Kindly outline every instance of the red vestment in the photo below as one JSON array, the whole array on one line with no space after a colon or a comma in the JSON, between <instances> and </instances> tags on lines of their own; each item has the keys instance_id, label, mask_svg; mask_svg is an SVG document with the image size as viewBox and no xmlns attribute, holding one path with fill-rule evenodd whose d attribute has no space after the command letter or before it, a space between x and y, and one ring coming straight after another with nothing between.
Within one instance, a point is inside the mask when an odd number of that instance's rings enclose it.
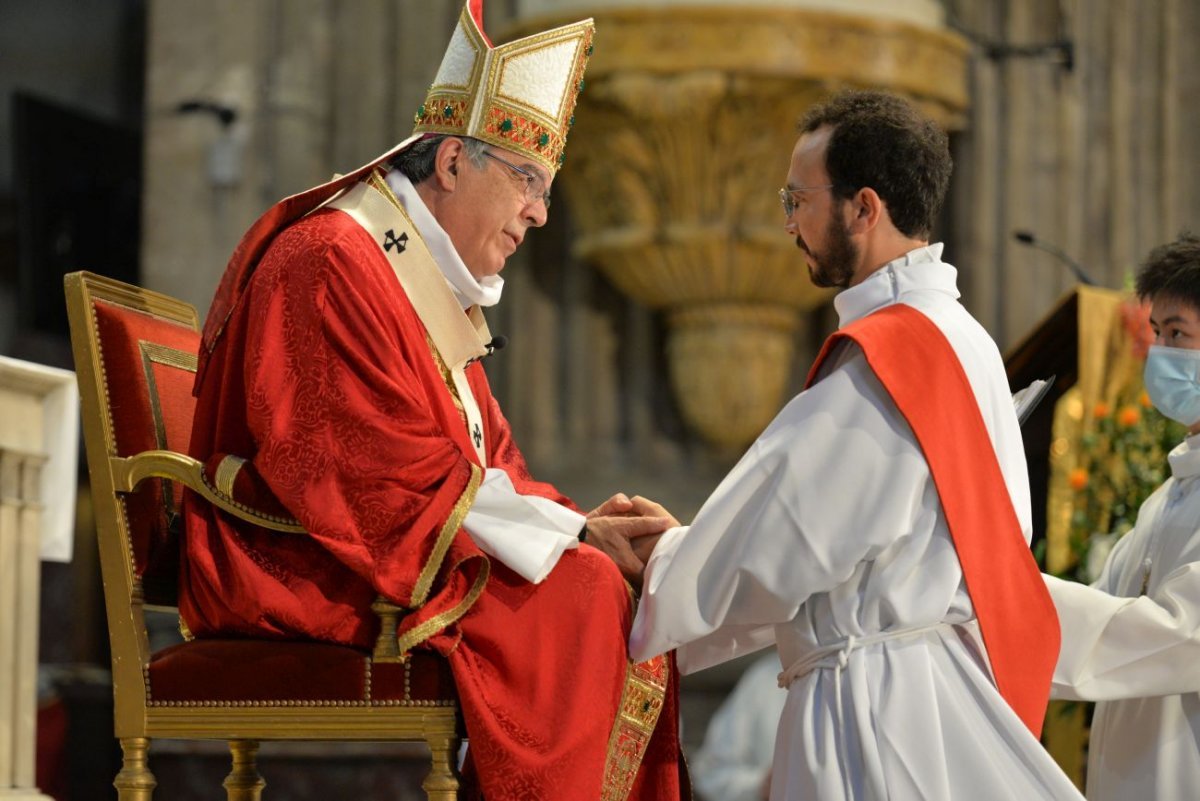
<instances>
[{"instance_id":1,"label":"red vestment","mask_svg":"<svg viewBox=\"0 0 1200 801\"><path fill-rule=\"evenodd\" d=\"M203 461L218 453L246 457L270 490L309 532L303 535L278 534L235 521L189 495L185 502L187 534L179 610L196 636L237 634L323 640L369 649L377 629L369 606L379 593L410 610L400 628L401 646L433 649L447 657L455 677L478 778L486 798L599 799L613 725L629 665L626 645L633 603L621 574L607 557L587 546L565 553L545 581L535 586L484 555L459 526L482 473L461 416L427 340L427 332L377 244L346 213L325 209L238 249L262 255L254 268L231 273L240 297L221 310L223 327L202 356L191 455ZM467 368L469 384L483 415L489 467L506 470L517 490L572 505L551 486L532 480L478 361ZM675 677L629 798L671 799L680 797Z\"/></svg>"}]
</instances>

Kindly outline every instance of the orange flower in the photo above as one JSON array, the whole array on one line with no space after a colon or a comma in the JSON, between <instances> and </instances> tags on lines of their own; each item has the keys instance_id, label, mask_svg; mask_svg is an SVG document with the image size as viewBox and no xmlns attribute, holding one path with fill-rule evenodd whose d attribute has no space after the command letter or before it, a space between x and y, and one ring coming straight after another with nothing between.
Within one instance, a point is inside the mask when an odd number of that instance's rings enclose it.
<instances>
[{"instance_id":1,"label":"orange flower","mask_svg":"<svg viewBox=\"0 0 1200 801\"><path fill-rule=\"evenodd\" d=\"M1151 401L1147 392L1143 391L1140 395L1138 401L1141 407L1146 408L1150 408L1152 405Z\"/></svg>"},{"instance_id":2,"label":"orange flower","mask_svg":"<svg viewBox=\"0 0 1200 801\"><path fill-rule=\"evenodd\" d=\"M1097 419L1103 419L1108 417L1111 411L1109 405L1102 401L1098 401L1093 408L1093 417Z\"/></svg>"},{"instance_id":3,"label":"orange flower","mask_svg":"<svg viewBox=\"0 0 1200 801\"><path fill-rule=\"evenodd\" d=\"M1076 491L1080 491L1086 488L1089 479L1087 469L1080 467L1071 470L1068 475L1068 483L1072 490Z\"/></svg>"},{"instance_id":4,"label":"orange flower","mask_svg":"<svg viewBox=\"0 0 1200 801\"><path fill-rule=\"evenodd\" d=\"M1133 406L1125 406L1120 410L1117 420L1118 424L1122 427L1128 428L1137 424L1141 418L1141 413L1139 409Z\"/></svg>"}]
</instances>

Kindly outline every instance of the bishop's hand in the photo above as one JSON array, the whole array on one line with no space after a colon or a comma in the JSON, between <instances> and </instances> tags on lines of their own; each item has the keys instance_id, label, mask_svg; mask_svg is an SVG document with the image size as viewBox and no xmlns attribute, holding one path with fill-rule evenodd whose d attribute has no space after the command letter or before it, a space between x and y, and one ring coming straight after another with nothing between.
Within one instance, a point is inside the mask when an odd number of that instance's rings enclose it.
<instances>
[{"instance_id":1,"label":"bishop's hand","mask_svg":"<svg viewBox=\"0 0 1200 801\"><path fill-rule=\"evenodd\" d=\"M640 591L645 562L662 532L676 523L670 515L646 514L638 509L650 509L644 499L631 499L619 492L588 514L583 539L609 556L617 566L627 581Z\"/></svg>"}]
</instances>

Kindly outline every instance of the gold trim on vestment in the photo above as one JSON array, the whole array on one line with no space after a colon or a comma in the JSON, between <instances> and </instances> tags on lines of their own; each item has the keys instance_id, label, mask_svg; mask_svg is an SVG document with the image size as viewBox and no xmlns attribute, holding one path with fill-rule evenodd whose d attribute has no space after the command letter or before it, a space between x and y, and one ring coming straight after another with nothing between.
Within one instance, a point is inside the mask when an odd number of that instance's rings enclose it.
<instances>
[{"instance_id":1,"label":"gold trim on vestment","mask_svg":"<svg viewBox=\"0 0 1200 801\"><path fill-rule=\"evenodd\" d=\"M441 613L414 627L398 639L398 649L403 659L410 650L458 620L469 611L482 593L490 574L490 560L485 556L480 556L482 563L478 577L465 598L457 605L446 612Z\"/></svg>"},{"instance_id":2,"label":"gold trim on vestment","mask_svg":"<svg viewBox=\"0 0 1200 801\"><path fill-rule=\"evenodd\" d=\"M427 334L426 341L432 357L464 425L469 429L469 423L466 410L462 401L450 370L446 365L435 345L431 337Z\"/></svg>"},{"instance_id":3,"label":"gold trim on vestment","mask_svg":"<svg viewBox=\"0 0 1200 801\"><path fill-rule=\"evenodd\" d=\"M621 700L609 739L602 788L601 801L626 801L631 790L665 702L671 668L671 654L665 654L641 663L628 663Z\"/></svg>"},{"instance_id":4,"label":"gold trim on vestment","mask_svg":"<svg viewBox=\"0 0 1200 801\"><path fill-rule=\"evenodd\" d=\"M479 466L470 463L471 475L467 486L455 504L451 513L443 525L433 549L416 582L409 605L413 609L418 609L425 603L431 590L433 581L441 567L443 561L453 539L459 530L466 515L474 500L482 480L483 472Z\"/></svg>"}]
</instances>

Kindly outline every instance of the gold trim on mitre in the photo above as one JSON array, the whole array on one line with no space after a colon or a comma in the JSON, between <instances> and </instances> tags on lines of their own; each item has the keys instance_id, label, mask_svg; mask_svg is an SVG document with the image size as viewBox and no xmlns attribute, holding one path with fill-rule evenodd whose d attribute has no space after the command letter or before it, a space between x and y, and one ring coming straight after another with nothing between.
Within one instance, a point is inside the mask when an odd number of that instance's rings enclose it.
<instances>
[{"instance_id":1,"label":"gold trim on mitre","mask_svg":"<svg viewBox=\"0 0 1200 801\"><path fill-rule=\"evenodd\" d=\"M577 98L584 85L583 77L592 49L594 23L590 18L492 48L471 8L473 1L481 18L482 0L467 0L440 67L425 100L416 114L414 134L435 133L472 137L527 156L554 175L563 161L566 137L573 124Z\"/></svg>"}]
</instances>

